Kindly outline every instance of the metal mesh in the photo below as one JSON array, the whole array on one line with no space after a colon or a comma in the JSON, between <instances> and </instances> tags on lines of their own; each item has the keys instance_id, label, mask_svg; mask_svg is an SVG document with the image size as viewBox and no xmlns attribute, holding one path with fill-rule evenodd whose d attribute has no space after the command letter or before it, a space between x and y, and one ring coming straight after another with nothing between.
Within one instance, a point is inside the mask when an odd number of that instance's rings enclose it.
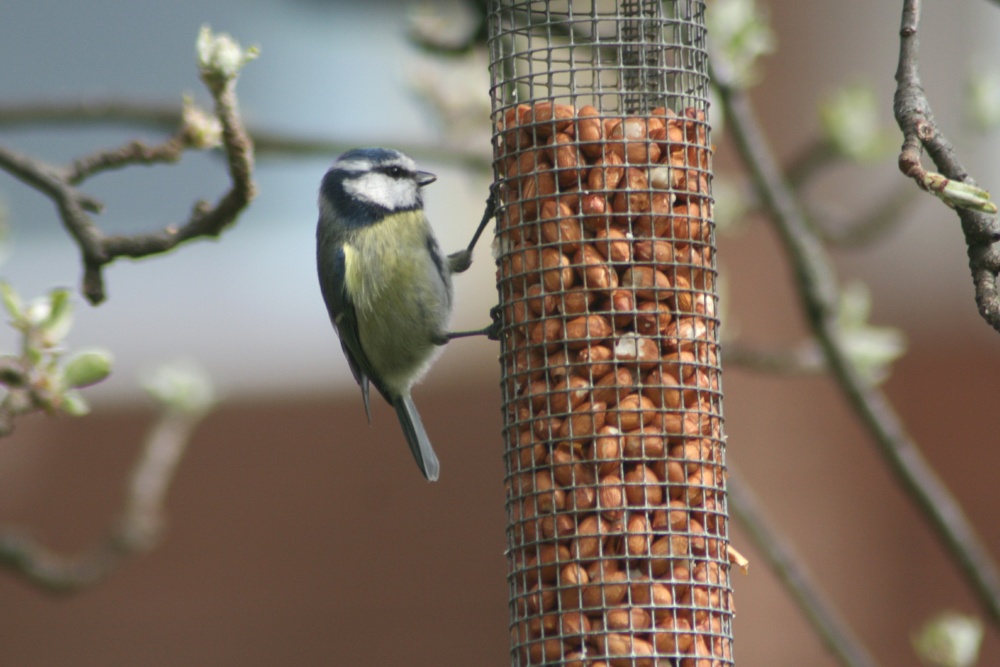
<instances>
[{"instance_id":1,"label":"metal mesh","mask_svg":"<svg viewBox=\"0 0 1000 667\"><path fill-rule=\"evenodd\" d=\"M488 9L498 207L498 236L512 661L514 665L668 666L701 667L732 664L728 541L716 305L709 138L706 116L708 88L702 2L491 0Z\"/></svg>"}]
</instances>

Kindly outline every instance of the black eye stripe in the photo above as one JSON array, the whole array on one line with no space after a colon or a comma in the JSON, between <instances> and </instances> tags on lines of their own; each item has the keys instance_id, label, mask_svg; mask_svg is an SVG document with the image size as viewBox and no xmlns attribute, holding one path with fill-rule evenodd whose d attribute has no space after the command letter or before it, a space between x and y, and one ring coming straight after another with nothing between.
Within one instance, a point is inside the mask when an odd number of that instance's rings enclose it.
<instances>
[{"instance_id":1,"label":"black eye stripe","mask_svg":"<svg viewBox=\"0 0 1000 667\"><path fill-rule=\"evenodd\" d=\"M376 170L377 171L393 178L406 178L411 176L410 172L404 168L397 165L386 165L388 166L377 167Z\"/></svg>"}]
</instances>

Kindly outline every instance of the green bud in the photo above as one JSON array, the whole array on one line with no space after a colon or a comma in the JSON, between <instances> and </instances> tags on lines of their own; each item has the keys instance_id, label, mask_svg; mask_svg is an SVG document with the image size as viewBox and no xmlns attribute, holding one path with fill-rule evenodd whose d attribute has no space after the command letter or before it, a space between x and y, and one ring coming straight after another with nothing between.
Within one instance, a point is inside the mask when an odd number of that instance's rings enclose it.
<instances>
[{"instance_id":1,"label":"green bud","mask_svg":"<svg viewBox=\"0 0 1000 667\"><path fill-rule=\"evenodd\" d=\"M54 289L48 297L48 311L45 317L39 322L39 326L42 330L45 343L51 346L57 345L69 332L72 326L72 313L73 307L69 290L65 289Z\"/></svg>"},{"instance_id":2,"label":"green bud","mask_svg":"<svg viewBox=\"0 0 1000 667\"><path fill-rule=\"evenodd\" d=\"M72 416L78 417L87 415L90 411L90 407L86 400L77 392L73 390L68 390L62 394L60 406L63 412Z\"/></svg>"},{"instance_id":3,"label":"green bud","mask_svg":"<svg viewBox=\"0 0 1000 667\"><path fill-rule=\"evenodd\" d=\"M63 380L66 387L78 388L96 384L109 376L112 368L113 358L110 352L96 349L77 352L70 357L63 368Z\"/></svg>"},{"instance_id":4,"label":"green bud","mask_svg":"<svg viewBox=\"0 0 1000 667\"><path fill-rule=\"evenodd\" d=\"M23 319L23 303L20 297L9 283L5 281L0 283L0 299L2 299L3 304L9 315L16 321Z\"/></svg>"},{"instance_id":5,"label":"green bud","mask_svg":"<svg viewBox=\"0 0 1000 667\"><path fill-rule=\"evenodd\" d=\"M923 180L924 186L951 207L965 208L991 214L996 214L998 210L996 205L991 201L989 192L978 187L955 180L950 179L936 172L928 172Z\"/></svg>"},{"instance_id":6,"label":"green bud","mask_svg":"<svg viewBox=\"0 0 1000 667\"><path fill-rule=\"evenodd\" d=\"M983 131L989 131L1000 125L1000 69L993 67L987 68L977 68L971 73L968 83L968 112L973 122Z\"/></svg>"},{"instance_id":7,"label":"green bud","mask_svg":"<svg viewBox=\"0 0 1000 667\"><path fill-rule=\"evenodd\" d=\"M923 663L935 667L971 667L977 661L983 636L983 624L978 618L951 611L941 613L932 619L913 637L912 642L915 650Z\"/></svg>"},{"instance_id":8,"label":"green bud","mask_svg":"<svg viewBox=\"0 0 1000 667\"><path fill-rule=\"evenodd\" d=\"M825 138L841 155L860 162L877 160L883 157L891 147L891 139L883 132L879 119L879 100L873 86L863 83L858 83L839 88L827 97L820 107L820 117Z\"/></svg>"},{"instance_id":9,"label":"green bud","mask_svg":"<svg viewBox=\"0 0 1000 667\"><path fill-rule=\"evenodd\" d=\"M885 381L889 376L892 364L906 352L906 339L902 332L894 328L874 326L868 322L871 309L871 297L866 285L858 281L846 284L842 289L838 317L843 344L856 369L869 384L877 385Z\"/></svg>"},{"instance_id":10,"label":"green bud","mask_svg":"<svg viewBox=\"0 0 1000 667\"><path fill-rule=\"evenodd\" d=\"M710 51L713 64L725 72L733 84L742 88L750 87L761 78L758 65L759 58L775 50L776 40L765 10L757 6L756 0L717 0L706 6L706 22L710 39Z\"/></svg>"},{"instance_id":11,"label":"green bud","mask_svg":"<svg viewBox=\"0 0 1000 667\"><path fill-rule=\"evenodd\" d=\"M198 63L203 79L207 82L223 82L235 79L240 69L248 62L256 58L259 50L255 47L243 49L235 39L224 33L214 34L209 26L205 25L200 29L196 44Z\"/></svg>"},{"instance_id":12,"label":"green bud","mask_svg":"<svg viewBox=\"0 0 1000 667\"><path fill-rule=\"evenodd\" d=\"M185 135L190 145L197 149L205 149L216 148L222 145L222 125L218 118L198 107L189 96L184 96L183 103L182 117Z\"/></svg>"},{"instance_id":13,"label":"green bud","mask_svg":"<svg viewBox=\"0 0 1000 667\"><path fill-rule=\"evenodd\" d=\"M217 401L214 385L206 371L200 367L189 363L178 362L163 365L150 374L143 384L146 390L168 409L194 416L199 416L209 411Z\"/></svg>"}]
</instances>

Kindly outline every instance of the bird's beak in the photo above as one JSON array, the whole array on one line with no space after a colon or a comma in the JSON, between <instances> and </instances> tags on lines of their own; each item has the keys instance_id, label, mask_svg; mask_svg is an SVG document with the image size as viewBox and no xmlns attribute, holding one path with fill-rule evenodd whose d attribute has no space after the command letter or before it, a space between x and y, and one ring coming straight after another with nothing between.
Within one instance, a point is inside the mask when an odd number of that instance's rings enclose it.
<instances>
[{"instance_id":1,"label":"bird's beak","mask_svg":"<svg viewBox=\"0 0 1000 667\"><path fill-rule=\"evenodd\" d=\"M430 184L437 180L437 176L429 172L417 171L415 175L418 185L422 187Z\"/></svg>"}]
</instances>

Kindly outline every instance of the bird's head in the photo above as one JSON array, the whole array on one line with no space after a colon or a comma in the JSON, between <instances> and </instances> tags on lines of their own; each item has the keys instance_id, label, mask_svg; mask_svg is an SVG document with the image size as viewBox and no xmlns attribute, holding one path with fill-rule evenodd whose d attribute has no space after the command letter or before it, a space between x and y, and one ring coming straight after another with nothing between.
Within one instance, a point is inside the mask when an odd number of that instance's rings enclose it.
<instances>
[{"instance_id":1,"label":"bird's head","mask_svg":"<svg viewBox=\"0 0 1000 667\"><path fill-rule=\"evenodd\" d=\"M419 170L413 160L397 150L384 148L361 148L349 151L339 156L324 176L321 186L319 200L321 212L330 213L347 226L362 226L375 223L391 213L421 209L423 205L421 188L437 179L433 174Z\"/></svg>"}]
</instances>

